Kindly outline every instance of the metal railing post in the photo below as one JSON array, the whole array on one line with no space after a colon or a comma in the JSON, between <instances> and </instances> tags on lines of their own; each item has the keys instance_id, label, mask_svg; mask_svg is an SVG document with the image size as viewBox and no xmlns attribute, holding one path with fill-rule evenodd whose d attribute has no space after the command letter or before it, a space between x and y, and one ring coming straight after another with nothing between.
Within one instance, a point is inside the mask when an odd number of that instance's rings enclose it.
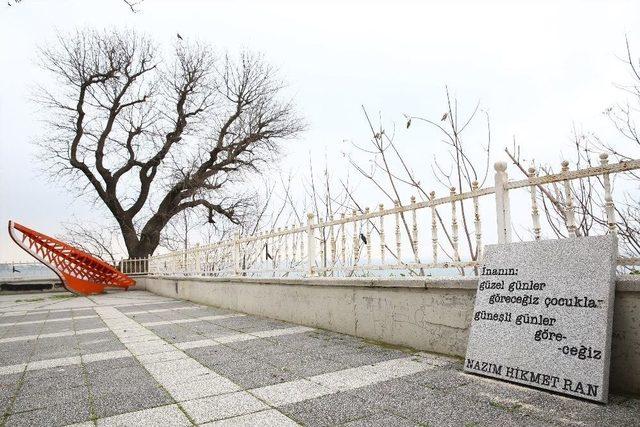
<instances>
[{"instance_id":1,"label":"metal railing post","mask_svg":"<svg viewBox=\"0 0 640 427\"><path fill-rule=\"evenodd\" d=\"M196 243L194 250L194 258L195 256L194 265L194 269L195 269L194 273L199 274L201 271L200 249L200 244Z\"/></svg>"},{"instance_id":2,"label":"metal railing post","mask_svg":"<svg viewBox=\"0 0 640 427\"><path fill-rule=\"evenodd\" d=\"M510 209L509 194L505 186L508 181L508 177L506 171L507 167L507 163L503 161L500 161L495 163L494 167L496 172L495 175L495 190L498 243L511 243L511 230Z\"/></svg>"},{"instance_id":3,"label":"metal railing post","mask_svg":"<svg viewBox=\"0 0 640 427\"><path fill-rule=\"evenodd\" d=\"M307 215L307 245L308 267L308 275L313 277L316 273L315 263L316 259L316 243L315 241L313 224L314 220L314 214L310 212Z\"/></svg>"},{"instance_id":4,"label":"metal railing post","mask_svg":"<svg viewBox=\"0 0 640 427\"><path fill-rule=\"evenodd\" d=\"M240 267L239 263L240 259L240 252L239 233L236 232L234 235L233 244L233 273L236 277L240 275Z\"/></svg>"}]
</instances>

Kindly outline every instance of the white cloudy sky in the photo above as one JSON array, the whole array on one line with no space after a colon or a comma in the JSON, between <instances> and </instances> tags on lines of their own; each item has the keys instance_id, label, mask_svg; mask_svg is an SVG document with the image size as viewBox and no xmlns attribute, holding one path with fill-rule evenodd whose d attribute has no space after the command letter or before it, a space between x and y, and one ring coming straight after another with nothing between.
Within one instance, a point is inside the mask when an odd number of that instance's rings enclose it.
<instances>
[{"instance_id":1,"label":"white cloudy sky","mask_svg":"<svg viewBox=\"0 0 640 427\"><path fill-rule=\"evenodd\" d=\"M145 0L139 13L132 14L120 0L25 0L13 6L0 5L0 223L12 219L51 234L59 232L61 222L73 216L91 218L93 210L39 173L31 140L40 133L36 106L29 100L35 83L47 81L36 65L36 47L51 42L56 32L86 27L128 27L147 33L167 48L175 42L177 31L185 37L210 42L221 50L236 51L243 48L262 52L281 72L311 128L299 140L288 143L282 169L297 171L310 153L316 158L327 156L330 167L339 173L343 171L340 153L349 147L343 140L364 141L368 135L360 105L375 113L380 111L388 123L403 123L403 112L437 119L442 114L445 84L468 109L479 101L491 116L495 159L503 157L500 152L516 136L524 151L542 161L558 163L568 146L572 123L607 138L618 138L600 112L607 106L624 98L612 83L628 81L627 70L618 58L623 54L625 33L640 54L640 2L634 1L409 2L399 1L251 1ZM406 130L399 126L398 141L418 170L437 152L437 135L425 127ZM2 231L0 235L0 261L25 259Z\"/></svg>"}]
</instances>

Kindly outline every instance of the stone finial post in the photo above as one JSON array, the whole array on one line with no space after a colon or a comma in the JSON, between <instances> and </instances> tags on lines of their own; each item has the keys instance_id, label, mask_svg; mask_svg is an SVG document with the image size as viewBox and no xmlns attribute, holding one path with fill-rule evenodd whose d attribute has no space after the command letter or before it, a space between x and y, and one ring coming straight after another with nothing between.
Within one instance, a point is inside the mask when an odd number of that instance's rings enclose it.
<instances>
[{"instance_id":1,"label":"stone finial post","mask_svg":"<svg viewBox=\"0 0 640 427\"><path fill-rule=\"evenodd\" d=\"M534 235L536 240L540 240L541 236L541 228L540 224L539 211L537 201L537 185L530 185L531 205L531 211L533 227ZM536 168L532 165L528 170L528 177L533 180L536 176Z\"/></svg>"},{"instance_id":2,"label":"stone finial post","mask_svg":"<svg viewBox=\"0 0 640 427\"><path fill-rule=\"evenodd\" d=\"M607 225L610 233L616 233L616 223L615 212L611 188L610 173L603 173L603 184L605 192L604 196L605 204L605 212L607 220ZM607 166L608 162L608 154L604 153L599 155L600 162L603 167Z\"/></svg>"},{"instance_id":3,"label":"stone finial post","mask_svg":"<svg viewBox=\"0 0 640 427\"><path fill-rule=\"evenodd\" d=\"M497 228L498 238L498 243L511 243L511 232L510 207L508 189L505 188L508 181L508 177L506 171L507 167L507 163L503 161L499 161L494 164L495 174L495 187L496 209Z\"/></svg>"},{"instance_id":4,"label":"stone finial post","mask_svg":"<svg viewBox=\"0 0 640 427\"><path fill-rule=\"evenodd\" d=\"M563 182L565 193L565 206L566 226L568 233L570 237L576 237L577 233L576 232L577 228L575 220L574 205L573 199L573 195L569 179L565 179ZM561 162L561 170L563 174L568 174L569 170L569 162L565 160Z\"/></svg>"},{"instance_id":5,"label":"stone finial post","mask_svg":"<svg viewBox=\"0 0 640 427\"><path fill-rule=\"evenodd\" d=\"M314 221L314 215L311 211L307 215L307 246L308 268L308 275L313 277L316 273L315 260L316 262L316 244L314 234L314 229L313 225Z\"/></svg>"}]
</instances>

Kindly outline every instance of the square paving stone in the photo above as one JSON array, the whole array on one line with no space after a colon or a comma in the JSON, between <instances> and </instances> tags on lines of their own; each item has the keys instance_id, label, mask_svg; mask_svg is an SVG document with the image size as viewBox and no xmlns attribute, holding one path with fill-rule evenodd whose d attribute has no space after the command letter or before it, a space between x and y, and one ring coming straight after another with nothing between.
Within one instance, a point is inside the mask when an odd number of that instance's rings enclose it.
<instances>
[{"instance_id":1,"label":"square paving stone","mask_svg":"<svg viewBox=\"0 0 640 427\"><path fill-rule=\"evenodd\" d=\"M375 348L365 348L353 353L342 354L338 355L329 355L328 357L352 367L356 367L360 366L369 365L393 359L406 358L409 354L396 350L390 350L380 349L373 347Z\"/></svg>"},{"instance_id":2,"label":"square paving stone","mask_svg":"<svg viewBox=\"0 0 640 427\"><path fill-rule=\"evenodd\" d=\"M67 403L81 403L85 406L89 406L89 390L85 385L79 386L74 386L58 385L51 383L43 383L37 387L27 388L23 386L13 404L11 412L14 413L30 411L43 408L58 406Z\"/></svg>"},{"instance_id":3,"label":"square paving stone","mask_svg":"<svg viewBox=\"0 0 640 427\"><path fill-rule=\"evenodd\" d=\"M18 390L19 382L23 374L12 374L10 375L4 375L0 376L0 414L3 414L8 411L10 405L14 397Z\"/></svg>"},{"instance_id":4,"label":"square paving stone","mask_svg":"<svg viewBox=\"0 0 640 427\"><path fill-rule=\"evenodd\" d=\"M286 405L278 409L291 418L300 423L308 426L333 426L343 424L347 422L363 418L374 414L377 411L369 404L360 399L355 397L348 393L336 393L297 403Z\"/></svg>"},{"instance_id":5,"label":"square paving stone","mask_svg":"<svg viewBox=\"0 0 640 427\"><path fill-rule=\"evenodd\" d=\"M192 424L177 405L169 405L132 412L101 419L97 420L97 426L102 427L148 426L176 427L181 426L191 426Z\"/></svg>"},{"instance_id":6,"label":"square paving stone","mask_svg":"<svg viewBox=\"0 0 640 427\"><path fill-rule=\"evenodd\" d=\"M384 412L376 414L342 424L345 427L386 427L390 426L399 427L406 427L417 426L414 422L393 414Z\"/></svg>"},{"instance_id":7,"label":"square paving stone","mask_svg":"<svg viewBox=\"0 0 640 427\"><path fill-rule=\"evenodd\" d=\"M266 356L264 359L273 365L280 368L293 373L302 377L308 377L321 374L343 370L352 367L344 363L310 354L302 354L298 352Z\"/></svg>"},{"instance_id":8,"label":"square paving stone","mask_svg":"<svg viewBox=\"0 0 640 427\"><path fill-rule=\"evenodd\" d=\"M508 426L534 426L546 424L540 419L533 417L523 411L519 405L510 403L504 404L496 403L492 404L454 393L450 393L438 399L424 399L418 402L407 402L396 411L407 418L420 424L444 426L485 425Z\"/></svg>"},{"instance_id":9,"label":"square paving stone","mask_svg":"<svg viewBox=\"0 0 640 427\"><path fill-rule=\"evenodd\" d=\"M77 365L68 365L66 366L62 366L43 369L31 370L26 371L24 379L24 384L55 383L65 384L71 386L84 384L84 379L81 366Z\"/></svg>"},{"instance_id":10,"label":"square paving stone","mask_svg":"<svg viewBox=\"0 0 640 427\"><path fill-rule=\"evenodd\" d=\"M125 350L126 348L121 342L107 338L94 338L94 340L88 341L83 342L79 344L80 352L82 354L98 353L103 352L107 352L119 350Z\"/></svg>"},{"instance_id":11,"label":"square paving stone","mask_svg":"<svg viewBox=\"0 0 640 427\"><path fill-rule=\"evenodd\" d=\"M402 408L409 402L415 402L420 405L422 401L437 401L445 397L446 393L442 391L429 388L420 384L408 382L401 378L373 384L368 386L353 389L350 393L369 403L370 405L378 407L383 410L389 410L396 413L402 413Z\"/></svg>"},{"instance_id":12,"label":"square paving stone","mask_svg":"<svg viewBox=\"0 0 640 427\"><path fill-rule=\"evenodd\" d=\"M5 426L10 427L14 426L18 427L37 427L62 426L70 424L78 423L89 420L90 416L88 402L82 401L80 402L69 402L27 412L17 413L10 415L6 420Z\"/></svg>"},{"instance_id":13,"label":"square paving stone","mask_svg":"<svg viewBox=\"0 0 640 427\"><path fill-rule=\"evenodd\" d=\"M243 353L238 351L221 345L206 347L186 350L185 353L211 369L216 365L240 360L246 357Z\"/></svg>"},{"instance_id":14,"label":"square paving stone","mask_svg":"<svg viewBox=\"0 0 640 427\"><path fill-rule=\"evenodd\" d=\"M300 379L300 377L291 372L263 363L249 359L241 361L215 365L215 372L229 379L243 388L248 389L281 383Z\"/></svg>"},{"instance_id":15,"label":"square paving stone","mask_svg":"<svg viewBox=\"0 0 640 427\"><path fill-rule=\"evenodd\" d=\"M163 390L159 387L151 388L146 387L134 391L107 393L109 394L97 394L93 396L93 403L97 416L100 418L141 410L174 403L173 399Z\"/></svg>"},{"instance_id":16,"label":"square paving stone","mask_svg":"<svg viewBox=\"0 0 640 427\"><path fill-rule=\"evenodd\" d=\"M124 368L137 366L142 367L138 361L133 357L124 357L120 358L112 359L85 363L84 366L91 378L92 374L99 373L107 372L111 370L118 370Z\"/></svg>"},{"instance_id":17,"label":"square paving stone","mask_svg":"<svg viewBox=\"0 0 640 427\"><path fill-rule=\"evenodd\" d=\"M2 338L17 337L27 336L32 335L38 335L42 325L23 325L14 327L5 331L3 331Z\"/></svg>"},{"instance_id":18,"label":"square paving stone","mask_svg":"<svg viewBox=\"0 0 640 427\"><path fill-rule=\"evenodd\" d=\"M119 390L125 392L131 391L153 389L159 386L153 378L143 367L134 365L106 371L90 371L88 377L93 394L105 394L118 391Z\"/></svg>"}]
</instances>

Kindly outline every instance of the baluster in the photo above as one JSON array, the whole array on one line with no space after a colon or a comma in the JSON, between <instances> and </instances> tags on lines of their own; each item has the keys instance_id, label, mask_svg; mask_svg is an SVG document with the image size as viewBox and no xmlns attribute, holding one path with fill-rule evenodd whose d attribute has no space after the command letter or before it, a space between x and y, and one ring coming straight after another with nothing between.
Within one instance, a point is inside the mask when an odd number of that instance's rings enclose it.
<instances>
[{"instance_id":1,"label":"baluster","mask_svg":"<svg viewBox=\"0 0 640 427\"><path fill-rule=\"evenodd\" d=\"M357 211L352 209L353 232L353 237L352 241L353 243L353 265L357 264L359 257L359 247L358 222L356 218L357 216Z\"/></svg>"},{"instance_id":2,"label":"baluster","mask_svg":"<svg viewBox=\"0 0 640 427\"><path fill-rule=\"evenodd\" d=\"M412 249L417 264L419 262L418 251L418 237L417 214L415 206L412 210ZM416 201L415 196L411 196L410 201L411 205L415 205Z\"/></svg>"},{"instance_id":3,"label":"baluster","mask_svg":"<svg viewBox=\"0 0 640 427\"><path fill-rule=\"evenodd\" d=\"M318 231L320 239L320 243L319 254L320 259L319 263L321 268L326 267L325 252L325 245L326 241L324 236L325 230L323 226L323 221L319 216L318 219Z\"/></svg>"},{"instance_id":4,"label":"baluster","mask_svg":"<svg viewBox=\"0 0 640 427\"><path fill-rule=\"evenodd\" d=\"M453 198L456 194L456 188L451 186L450 191L451 202L452 222L452 242L454 254L454 260L459 262L460 258L459 256L458 233L458 226L456 210L456 202Z\"/></svg>"},{"instance_id":5,"label":"baluster","mask_svg":"<svg viewBox=\"0 0 640 427\"><path fill-rule=\"evenodd\" d=\"M532 215L533 228L535 240L540 240L541 234L541 228L540 224L539 211L537 203L537 185L531 185L530 188L531 197ZM530 179L536 178L536 170L533 166L528 169L528 175Z\"/></svg>"},{"instance_id":6,"label":"baluster","mask_svg":"<svg viewBox=\"0 0 640 427\"><path fill-rule=\"evenodd\" d=\"M477 192L479 188L479 183L476 181L472 181L472 191L475 193L473 197L474 213L474 220L476 243L476 260L480 260L482 256L482 243L481 224L479 208L479 202Z\"/></svg>"},{"instance_id":7,"label":"baluster","mask_svg":"<svg viewBox=\"0 0 640 427\"><path fill-rule=\"evenodd\" d=\"M605 194L604 193L605 207L605 211L609 233L617 233L616 225L615 212L613 200L611 191L610 174L605 172L603 175L603 182ZM608 163L608 154L602 153L600 156L600 162L602 166L606 166Z\"/></svg>"},{"instance_id":8,"label":"baluster","mask_svg":"<svg viewBox=\"0 0 640 427\"><path fill-rule=\"evenodd\" d=\"M369 218L365 218L365 229L366 241L367 261L367 265L371 265L372 254L371 237L371 224ZM367 216L370 212L370 211L369 207L365 207L365 213Z\"/></svg>"},{"instance_id":9,"label":"baluster","mask_svg":"<svg viewBox=\"0 0 640 427\"><path fill-rule=\"evenodd\" d=\"M383 204L379 204L379 208L380 214L379 218L380 232L380 254L381 264L384 265L385 263L385 245L384 222L384 215L382 215L384 208Z\"/></svg>"},{"instance_id":10,"label":"baluster","mask_svg":"<svg viewBox=\"0 0 640 427\"><path fill-rule=\"evenodd\" d=\"M332 224L329 231L330 233L330 245L331 259L331 263L332 267L335 266L336 258L336 243L334 225ZM330 221L333 222L334 220L334 216L332 213L330 216Z\"/></svg>"},{"instance_id":11,"label":"baluster","mask_svg":"<svg viewBox=\"0 0 640 427\"><path fill-rule=\"evenodd\" d=\"M267 269L271 269L275 268L275 261L273 243L273 238L271 234L273 231L272 229L271 231L265 232L265 244L269 254L271 258L270 259L266 256L266 252L265 255L265 259L267 267Z\"/></svg>"},{"instance_id":12,"label":"baluster","mask_svg":"<svg viewBox=\"0 0 640 427\"><path fill-rule=\"evenodd\" d=\"M285 250L285 264L287 268L290 264L289 259L289 241L288 226L284 226L284 231L285 233L283 237L284 238Z\"/></svg>"},{"instance_id":13,"label":"baluster","mask_svg":"<svg viewBox=\"0 0 640 427\"><path fill-rule=\"evenodd\" d=\"M314 214L310 211L307 215L307 247L308 269L308 276L317 276L316 263L316 251L315 228L313 223L314 219Z\"/></svg>"},{"instance_id":14,"label":"baluster","mask_svg":"<svg viewBox=\"0 0 640 427\"><path fill-rule=\"evenodd\" d=\"M291 230L292 228L291 241L292 245L291 260L291 266L294 266L296 262L296 256L297 250L296 252L297 247L298 233L293 233L293 229L295 228L295 225L292 225Z\"/></svg>"},{"instance_id":15,"label":"baluster","mask_svg":"<svg viewBox=\"0 0 640 427\"><path fill-rule=\"evenodd\" d=\"M432 233L432 239L433 261L433 265L437 264L438 256L438 237L436 207L434 202L435 200L435 192L431 190L430 195L430 203L431 209L432 225L431 229Z\"/></svg>"},{"instance_id":16,"label":"baluster","mask_svg":"<svg viewBox=\"0 0 640 427\"><path fill-rule=\"evenodd\" d=\"M300 259L301 263L304 259L305 255L304 234L304 231L302 231L301 231L298 236L299 236L300 250ZM305 225L301 223L300 226L303 230L304 230Z\"/></svg>"},{"instance_id":17,"label":"baluster","mask_svg":"<svg viewBox=\"0 0 640 427\"><path fill-rule=\"evenodd\" d=\"M344 219L345 221L346 215L344 212L341 215L341 220L343 221L340 228L341 230L341 251L342 263L343 267L346 266L346 241L345 224Z\"/></svg>"},{"instance_id":18,"label":"baluster","mask_svg":"<svg viewBox=\"0 0 640 427\"><path fill-rule=\"evenodd\" d=\"M570 237L576 237L576 228L574 212L573 196L569 180L565 179L563 182L564 186L566 203L565 213L566 219L566 225L568 233ZM565 160L561 163L562 167L562 173L567 174L569 171L569 162Z\"/></svg>"},{"instance_id":19,"label":"baluster","mask_svg":"<svg viewBox=\"0 0 640 427\"><path fill-rule=\"evenodd\" d=\"M395 235L396 243L397 261L398 265L402 263L401 254L401 245L400 222L400 202L395 200L394 204L396 212L395 213Z\"/></svg>"}]
</instances>

